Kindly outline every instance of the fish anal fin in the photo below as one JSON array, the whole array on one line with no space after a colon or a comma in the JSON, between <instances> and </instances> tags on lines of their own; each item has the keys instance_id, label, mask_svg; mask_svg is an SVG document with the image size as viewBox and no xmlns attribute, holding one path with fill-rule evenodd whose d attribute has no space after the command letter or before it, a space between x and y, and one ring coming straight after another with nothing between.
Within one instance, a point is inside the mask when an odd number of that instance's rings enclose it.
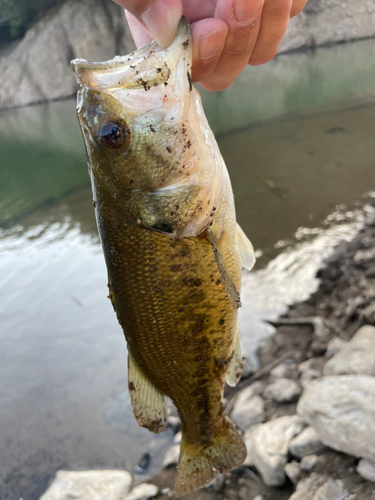
<instances>
[{"instance_id":1,"label":"fish anal fin","mask_svg":"<svg viewBox=\"0 0 375 500\"><path fill-rule=\"evenodd\" d=\"M243 361L241 339L238 325L237 324L237 329L233 341L233 355L232 357L226 373L226 381L228 385L234 387L238 382L241 377L242 370L243 366Z\"/></svg>"},{"instance_id":2,"label":"fish anal fin","mask_svg":"<svg viewBox=\"0 0 375 500\"><path fill-rule=\"evenodd\" d=\"M211 439L209 443L201 444L189 443L182 437L180 456L176 479L176 495L181 496L193 491L204 486L212 480L216 472L227 473L233 468L240 466L243 462L247 454L245 445L234 425L226 416L222 425L215 436Z\"/></svg>"},{"instance_id":3,"label":"fish anal fin","mask_svg":"<svg viewBox=\"0 0 375 500\"><path fill-rule=\"evenodd\" d=\"M146 428L152 432L157 433L165 432L167 429L167 411L165 395L160 392L150 381L138 366L130 352L128 358L128 382L130 399L134 415L139 425Z\"/></svg>"},{"instance_id":4,"label":"fish anal fin","mask_svg":"<svg viewBox=\"0 0 375 500\"><path fill-rule=\"evenodd\" d=\"M236 309L242 306L239 293L228 271L223 257L219 249L217 241L214 235L208 227L205 231L207 237L213 249L214 254L216 263L218 268L221 279L229 299L235 309Z\"/></svg>"},{"instance_id":5,"label":"fish anal fin","mask_svg":"<svg viewBox=\"0 0 375 500\"><path fill-rule=\"evenodd\" d=\"M242 229L237 222L237 240L239 252L241 260L242 267L249 271L253 268L256 260L254 252L253 246Z\"/></svg>"}]
</instances>

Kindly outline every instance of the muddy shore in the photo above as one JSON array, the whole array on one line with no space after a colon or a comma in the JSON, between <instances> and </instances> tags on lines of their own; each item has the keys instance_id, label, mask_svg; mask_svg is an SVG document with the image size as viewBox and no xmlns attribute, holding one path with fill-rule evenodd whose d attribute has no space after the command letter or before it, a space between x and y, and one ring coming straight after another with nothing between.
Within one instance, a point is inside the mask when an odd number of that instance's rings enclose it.
<instances>
[{"instance_id":1,"label":"muddy shore","mask_svg":"<svg viewBox=\"0 0 375 500\"><path fill-rule=\"evenodd\" d=\"M225 395L228 402L227 413L233 411L235 400L244 389L260 382L265 389L281 375L298 384L303 392L309 381L323 376L323 368L329 359L345 345L362 326L375 324L375 218L372 214L352 242L341 243L319 272L320 287L308 300L291 306L286 314L275 322L276 334L257 350L260 366L258 371L241 380L238 387L227 391ZM248 465L232 472L229 477L219 476L212 485L185 497L194 500L226 499L261 500L286 500L290 498L307 500L315 498L316 483L326 485L316 498L327 500L335 498L348 498L352 500L370 500L375 498L375 484L361 476L357 471L359 458L325 446L314 454L316 463L311 470L301 470L301 457L297 458L288 451L285 483L278 487L266 486L256 466ZM264 422L272 421L281 417L296 415L298 396L289 402L277 403L263 390L264 412ZM175 467L172 463L149 482L160 488L156 498L176 498L173 494ZM305 492L297 487L302 479L310 493Z\"/></svg>"}]
</instances>

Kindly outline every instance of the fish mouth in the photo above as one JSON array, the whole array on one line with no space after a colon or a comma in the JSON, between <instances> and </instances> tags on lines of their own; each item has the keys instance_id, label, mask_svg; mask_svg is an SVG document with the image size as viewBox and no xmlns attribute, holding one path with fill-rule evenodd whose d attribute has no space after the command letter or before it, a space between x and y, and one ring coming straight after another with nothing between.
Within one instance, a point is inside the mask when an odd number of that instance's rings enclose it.
<instances>
[{"instance_id":1,"label":"fish mouth","mask_svg":"<svg viewBox=\"0 0 375 500\"><path fill-rule=\"evenodd\" d=\"M183 17L180 21L175 39L167 48L162 48L154 41L130 54L125 56L117 56L108 62L92 62L82 59L76 59L71 62L72 68L76 75L77 82L80 88L88 87L100 90L121 88L122 89L142 89L147 90L166 83L182 58L186 58L186 67L190 80L190 72L192 57L191 29L187 20Z\"/></svg>"}]
</instances>

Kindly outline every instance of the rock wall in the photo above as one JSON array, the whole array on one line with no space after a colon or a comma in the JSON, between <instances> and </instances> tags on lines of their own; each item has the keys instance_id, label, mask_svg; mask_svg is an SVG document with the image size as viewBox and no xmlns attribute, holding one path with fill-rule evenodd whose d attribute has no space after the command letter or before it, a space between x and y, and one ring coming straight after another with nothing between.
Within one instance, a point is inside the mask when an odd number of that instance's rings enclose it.
<instances>
[{"instance_id":1,"label":"rock wall","mask_svg":"<svg viewBox=\"0 0 375 500\"><path fill-rule=\"evenodd\" d=\"M106 60L116 55L130 52L134 46L121 9L109 0L68 0L65 4L49 13L30 29L22 41L0 58L0 109L23 106L34 103L58 99L73 95L76 90L76 84L69 66L71 58L78 57L93 60ZM280 48L282 52L375 36L375 0L309 0L303 12L291 20L287 34Z\"/></svg>"},{"instance_id":2,"label":"rock wall","mask_svg":"<svg viewBox=\"0 0 375 500\"><path fill-rule=\"evenodd\" d=\"M69 0L60 7L51 11L29 30L23 39L13 50L0 60L1 69L0 76L0 109L23 106L34 103L58 99L73 95L77 89L74 75L70 68L70 60L77 57L99 61L109 59L118 54L130 52L135 47L127 27L122 9L108 0Z\"/></svg>"}]
</instances>

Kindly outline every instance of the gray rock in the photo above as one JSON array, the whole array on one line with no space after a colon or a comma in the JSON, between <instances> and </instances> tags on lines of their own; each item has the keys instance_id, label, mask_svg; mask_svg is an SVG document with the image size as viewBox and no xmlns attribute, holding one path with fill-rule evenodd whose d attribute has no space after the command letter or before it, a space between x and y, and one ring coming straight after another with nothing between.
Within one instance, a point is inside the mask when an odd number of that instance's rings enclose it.
<instances>
[{"instance_id":1,"label":"gray rock","mask_svg":"<svg viewBox=\"0 0 375 500\"><path fill-rule=\"evenodd\" d=\"M357 374L370 375L375 376L375 327L369 326L364 326L357 331L353 337L344 348L331 359L326 364L323 371L324 375L334 375Z\"/></svg>"},{"instance_id":2,"label":"gray rock","mask_svg":"<svg viewBox=\"0 0 375 500\"><path fill-rule=\"evenodd\" d=\"M297 373L297 365L295 362L289 363L291 362L283 362L278 365L273 369L272 369L270 373L269 380L272 383L281 378L293 379L296 377Z\"/></svg>"},{"instance_id":3,"label":"gray rock","mask_svg":"<svg viewBox=\"0 0 375 500\"><path fill-rule=\"evenodd\" d=\"M300 464L301 471L302 470L306 472L309 472L313 470L318 461L318 456L314 454L313 455L309 455L302 458Z\"/></svg>"},{"instance_id":4,"label":"gray rock","mask_svg":"<svg viewBox=\"0 0 375 500\"><path fill-rule=\"evenodd\" d=\"M263 422L265 419L264 406L264 402L261 396L256 395L245 401L238 399L235 404L230 416L235 425L241 429L244 430L256 424Z\"/></svg>"},{"instance_id":5,"label":"gray rock","mask_svg":"<svg viewBox=\"0 0 375 500\"><path fill-rule=\"evenodd\" d=\"M146 483L142 483L135 487L123 500L147 500L157 495L159 490L157 486L153 484Z\"/></svg>"},{"instance_id":6,"label":"gray rock","mask_svg":"<svg viewBox=\"0 0 375 500\"><path fill-rule=\"evenodd\" d=\"M284 471L286 475L291 481L293 484L297 484L300 479L301 479L302 475L301 469L298 462L294 461L291 462L286 464L284 468Z\"/></svg>"},{"instance_id":7,"label":"gray rock","mask_svg":"<svg viewBox=\"0 0 375 500\"><path fill-rule=\"evenodd\" d=\"M40 500L61 500L65 499L84 500L123 500L125 496L129 491L133 480L132 476L129 472L117 470L92 470L88 471L58 471L51 485L48 489L40 498Z\"/></svg>"},{"instance_id":8,"label":"gray rock","mask_svg":"<svg viewBox=\"0 0 375 500\"><path fill-rule=\"evenodd\" d=\"M279 378L273 383L266 387L262 395L267 399L271 399L278 403L287 403L296 401L300 396L302 391L300 386L296 381L285 378Z\"/></svg>"},{"instance_id":9,"label":"gray rock","mask_svg":"<svg viewBox=\"0 0 375 500\"><path fill-rule=\"evenodd\" d=\"M371 325L375 325L375 303L372 303L361 311L360 315L360 319L363 319Z\"/></svg>"},{"instance_id":10,"label":"gray rock","mask_svg":"<svg viewBox=\"0 0 375 500\"><path fill-rule=\"evenodd\" d=\"M178 462L180 450L180 444L175 444L169 448L164 457L163 464L162 464L164 468L174 465L176 465Z\"/></svg>"},{"instance_id":11,"label":"gray rock","mask_svg":"<svg viewBox=\"0 0 375 500\"><path fill-rule=\"evenodd\" d=\"M309 477L301 480L297 485L296 491L288 500L344 500L348 498L349 494L344 488L341 480L337 480L313 473Z\"/></svg>"},{"instance_id":12,"label":"gray rock","mask_svg":"<svg viewBox=\"0 0 375 500\"><path fill-rule=\"evenodd\" d=\"M291 441L289 445L289 449L290 453L296 457L301 458L311 454L318 453L325 448L324 444L320 440L318 434L313 427L307 427L296 437Z\"/></svg>"},{"instance_id":13,"label":"gray rock","mask_svg":"<svg viewBox=\"0 0 375 500\"><path fill-rule=\"evenodd\" d=\"M357 468L357 472L365 479L370 481L375 482L375 462L364 459L363 459L359 461Z\"/></svg>"},{"instance_id":14,"label":"gray rock","mask_svg":"<svg viewBox=\"0 0 375 500\"><path fill-rule=\"evenodd\" d=\"M329 342L327 346L326 356L327 358L331 358L342 350L342 348L346 346L347 344L348 343L338 337L333 337Z\"/></svg>"},{"instance_id":15,"label":"gray rock","mask_svg":"<svg viewBox=\"0 0 375 500\"><path fill-rule=\"evenodd\" d=\"M313 369L308 369L303 372L300 377L299 381L303 388L310 382L320 377L321 376L321 372L317 370Z\"/></svg>"},{"instance_id":16,"label":"gray rock","mask_svg":"<svg viewBox=\"0 0 375 500\"><path fill-rule=\"evenodd\" d=\"M225 483L226 477L224 474L220 473L216 473L216 474L213 480L205 486L205 488L212 489L217 493L221 492L223 488Z\"/></svg>"},{"instance_id":17,"label":"gray rock","mask_svg":"<svg viewBox=\"0 0 375 500\"><path fill-rule=\"evenodd\" d=\"M297 406L297 413L316 429L320 439L324 444L334 449L359 457L375 461L375 377L357 375L347 376L324 377L311 382L307 385Z\"/></svg>"},{"instance_id":18,"label":"gray rock","mask_svg":"<svg viewBox=\"0 0 375 500\"><path fill-rule=\"evenodd\" d=\"M173 443L176 444L180 444L182 439L182 432L180 431L176 433L174 437Z\"/></svg>"},{"instance_id":19,"label":"gray rock","mask_svg":"<svg viewBox=\"0 0 375 500\"><path fill-rule=\"evenodd\" d=\"M22 40L9 55L2 59L0 77L0 109L27 105L33 103L63 98L73 95L77 88L74 75L70 67L70 60L76 57L99 61L107 60L118 54L130 52L134 46L121 9L112 2L103 2L99 0L70 0L48 13L33 26Z\"/></svg>"},{"instance_id":20,"label":"gray rock","mask_svg":"<svg viewBox=\"0 0 375 500\"><path fill-rule=\"evenodd\" d=\"M375 258L375 246L374 248L363 250L358 250L355 254L353 260L358 263L359 262L366 262L373 261Z\"/></svg>"},{"instance_id":21,"label":"gray rock","mask_svg":"<svg viewBox=\"0 0 375 500\"><path fill-rule=\"evenodd\" d=\"M302 430L304 425L301 419L296 415L291 416L284 416L270 421L253 429L251 429L245 440L250 461L259 471L265 484L269 486L279 486L283 484L285 480L285 475L284 468L287 462L288 454L288 445L292 438L299 434Z\"/></svg>"}]
</instances>

